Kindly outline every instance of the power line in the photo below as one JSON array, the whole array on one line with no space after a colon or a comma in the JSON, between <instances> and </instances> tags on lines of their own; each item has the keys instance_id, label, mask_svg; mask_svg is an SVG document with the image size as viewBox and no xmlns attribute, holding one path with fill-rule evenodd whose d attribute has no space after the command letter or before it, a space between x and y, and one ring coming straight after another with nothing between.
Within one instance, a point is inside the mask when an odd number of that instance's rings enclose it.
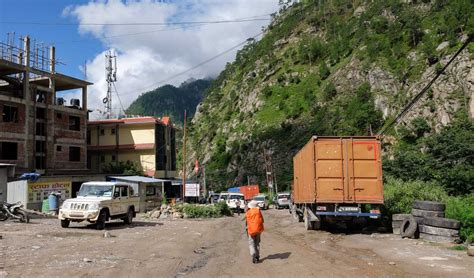
<instances>
[{"instance_id":1,"label":"power line","mask_svg":"<svg viewBox=\"0 0 474 278\"><path fill-rule=\"evenodd\" d=\"M379 131L377 135L382 135L388 130L400 122L400 121L413 107L421 98L423 95L439 77L454 60L467 46L472 40L472 35L470 35L465 42L461 47L453 56L443 68L439 71L437 73L427 85L408 103L399 114Z\"/></svg>"},{"instance_id":2,"label":"power line","mask_svg":"<svg viewBox=\"0 0 474 278\"><path fill-rule=\"evenodd\" d=\"M145 91L151 88L155 88L160 84L165 83L175 78L185 74L212 61L230 52L246 43L248 40L247 38L246 40L210 58L201 62L198 64L181 72L171 76L167 78L152 84L141 89L141 91ZM261 32L250 38L254 39L264 33L262 32ZM130 94L132 93L127 93Z\"/></svg>"},{"instance_id":3,"label":"power line","mask_svg":"<svg viewBox=\"0 0 474 278\"><path fill-rule=\"evenodd\" d=\"M178 22L180 21L172 22L139 22L117 23L76 23L54 22L33 22L9 21L0 21L0 24L30 25L41 26L75 26L79 25L84 26L158 26L177 25L200 24L214 24L233 23L271 20L271 18L254 18L249 17L245 18L226 20L199 21L186 21Z\"/></svg>"}]
</instances>

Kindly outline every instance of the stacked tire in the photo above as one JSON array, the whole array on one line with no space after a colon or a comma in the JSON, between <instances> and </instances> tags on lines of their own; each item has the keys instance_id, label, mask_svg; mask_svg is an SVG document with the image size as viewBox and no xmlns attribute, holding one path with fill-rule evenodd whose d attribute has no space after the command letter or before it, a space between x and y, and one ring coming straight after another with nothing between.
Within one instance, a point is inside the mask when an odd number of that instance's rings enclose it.
<instances>
[{"instance_id":1,"label":"stacked tire","mask_svg":"<svg viewBox=\"0 0 474 278\"><path fill-rule=\"evenodd\" d=\"M460 222L456 220L444 218L445 214L445 205L438 202L414 200L412 207L412 214L418 224L419 236L424 240L436 242L454 242L459 240L459 236Z\"/></svg>"},{"instance_id":2,"label":"stacked tire","mask_svg":"<svg viewBox=\"0 0 474 278\"><path fill-rule=\"evenodd\" d=\"M400 228L403 221L411 215L409 214L393 214L392 217L392 228L393 234L401 235L400 234Z\"/></svg>"},{"instance_id":3,"label":"stacked tire","mask_svg":"<svg viewBox=\"0 0 474 278\"><path fill-rule=\"evenodd\" d=\"M425 217L423 225L420 225L419 229L420 231L420 238L428 241L439 242L457 242L460 240L459 233L460 226L460 222L456 220L438 217Z\"/></svg>"},{"instance_id":4,"label":"stacked tire","mask_svg":"<svg viewBox=\"0 0 474 278\"><path fill-rule=\"evenodd\" d=\"M444 218L445 214L444 212L445 210L445 205L441 203L437 202L429 201L425 201L415 200L412 205L412 214L415 218L417 221L418 225L423 225L424 218L429 217L439 217Z\"/></svg>"}]
</instances>

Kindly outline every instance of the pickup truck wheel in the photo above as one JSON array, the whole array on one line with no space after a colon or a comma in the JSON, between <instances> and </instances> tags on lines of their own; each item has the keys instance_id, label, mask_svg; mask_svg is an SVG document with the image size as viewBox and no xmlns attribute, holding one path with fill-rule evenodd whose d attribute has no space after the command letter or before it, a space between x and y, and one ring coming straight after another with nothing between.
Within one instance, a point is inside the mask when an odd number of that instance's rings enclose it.
<instances>
[{"instance_id":1,"label":"pickup truck wheel","mask_svg":"<svg viewBox=\"0 0 474 278\"><path fill-rule=\"evenodd\" d=\"M134 214L132 209L130 208L127 213L126 217L124 219L123 217L123 221L126 223L124 224L128 224L128 225L132 223L133 219L133 214Z\"/></svg>"},{"instance_id":2,"label":"pickup truck wheel","mask_svg":"<svg viewBox=\"0 0 474 278\"><path fill-rule=\"evenodd\" d=\"M61 220L61 227L64 228L68 228L70 223L70 221L68 220Z\"/></svg>"},{"instance_id":3,"label":"pickup truck wheel","mask_svg":"<svg viewBox=\"0 0 474 278\"><path fill-rule=\"evenodd\" d=\"M96 229L99 230L103 230L105 228L105 224L107 217L107 216L106 212L102 210L100 213L96 222Z\"/></svg>"}]
</instances>

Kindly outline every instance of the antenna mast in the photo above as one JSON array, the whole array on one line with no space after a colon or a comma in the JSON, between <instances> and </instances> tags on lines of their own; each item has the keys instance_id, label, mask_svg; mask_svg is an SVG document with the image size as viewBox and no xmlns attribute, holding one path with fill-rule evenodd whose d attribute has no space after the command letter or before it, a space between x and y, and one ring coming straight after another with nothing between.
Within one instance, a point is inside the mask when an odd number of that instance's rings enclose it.
<instances>
[{"instance_id":1,"label":"antenna mast","mask_svg":"<svg viewBox=\"0 0 474 278\"><path fill-rule=\"evenodd\" d=\"M116 55L114 50L108 50L105 55L106 59L106 74L107 90L107 94L106 98L103 99L103 104L104 102L106 109L107 117L109 120L112 116L112 88L114 84L113 83L117 81L116 74L117 69L116 60Z\"/></svg>"}]
</instances>

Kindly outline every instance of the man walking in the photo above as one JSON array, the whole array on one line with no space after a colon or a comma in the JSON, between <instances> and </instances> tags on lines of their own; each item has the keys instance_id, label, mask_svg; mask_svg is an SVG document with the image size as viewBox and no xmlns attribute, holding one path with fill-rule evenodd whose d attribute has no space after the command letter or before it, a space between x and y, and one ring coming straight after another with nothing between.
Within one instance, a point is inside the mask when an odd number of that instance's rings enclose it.
<instances>
[{"instance_id":1,"label":"man walking","mask_svg":"<svg viewBox=\"0 0 474 278\"><path fill-rule=\"evenodd\" d=\"M248 209L246 212L246 221L247 227L249 248L253 263L258 263L260 259L260 238L261 234L264 230L264 220L260 210L257 205L257 201L251 201L248 205Z\"/></svg>"}]
</instances>

